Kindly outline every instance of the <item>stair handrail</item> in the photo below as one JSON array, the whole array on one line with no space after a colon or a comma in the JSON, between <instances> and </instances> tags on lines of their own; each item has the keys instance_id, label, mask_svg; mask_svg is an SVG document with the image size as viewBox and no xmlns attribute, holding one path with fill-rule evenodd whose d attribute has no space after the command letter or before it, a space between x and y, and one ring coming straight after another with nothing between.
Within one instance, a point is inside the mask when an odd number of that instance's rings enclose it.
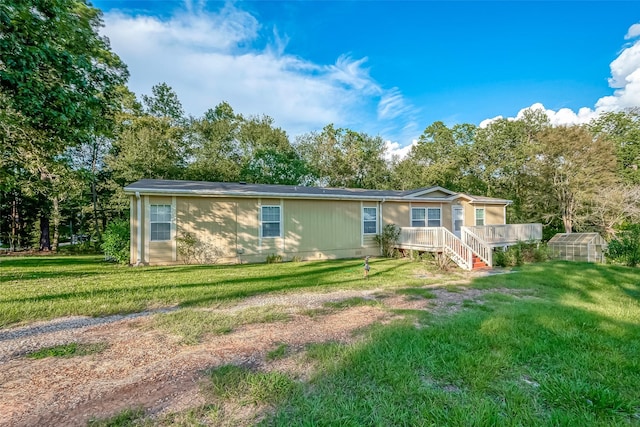
<instances>
[{"instance_id":1,"label":"stair handrail","mask_svg":"<svg viewBox=\"0 0 640 427\"><path fill-rule=\"evenodd\" d=\"M461 235L463 243L467 244L478 257L488 265L486 266L492 267L492 259L493 251L491 247L485 243L486 242L468 228L463 226L461 229Z\"/></svg>"},{"instance_id":2,"label":"stair handrail","mask_svg":"<svg viewBox=\"0 0 640 427\"><path fill-rule=\"evenodd\" d=\"M450 258L463 269L472 270L473 265L472 264L473 250L470 246L466 244L454 234L444 227L440 227L442 234L443 232L442 244L444 249L449 251Z\"/></svg>"}]
</instances>

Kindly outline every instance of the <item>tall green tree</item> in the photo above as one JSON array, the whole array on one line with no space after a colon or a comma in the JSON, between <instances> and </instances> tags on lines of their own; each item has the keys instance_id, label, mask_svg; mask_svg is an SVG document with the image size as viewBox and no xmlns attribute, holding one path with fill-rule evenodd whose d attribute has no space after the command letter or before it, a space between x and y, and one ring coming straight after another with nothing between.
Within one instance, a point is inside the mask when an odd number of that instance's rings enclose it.
<instances>
[{"instance_id":1,"label":"tall green tree","mask_svg":"<svg viewBox=\"0 0 640 427\"><path fill-rule=\"evenodd\" d=\"M537 201L530 196L534 182L530 176L530 163L535 151L536 136L541 132L551 127L548 117L541 110L527 110L519 120L498 119L484 128L479 129L469 157L469 168L470 174L476 177L475 186L471 191L490 196L508 199L514 201L508 212L510 222L520 222L541 221Z\"/></svg>"},{"instance_id":2,"label":"tall green tree","mask_svg":"<svg viewBox=\"0 0 640 427\"><path fill-rule=\"evenodd\" d=\"M189 134L190 145L193 160L187 167L186 175L191 179L214 181L242 181L271 184L300 184L306 181L309 173L306 164L291 144L285 131L275 126L272 118L268 116L258 116L246 118L240 114L236 114L228 103L222 102L213 109L208 110L202 118L192 121Z\"/></svg>"},{"instance_id":3,"label":"tall green tree","mask_svg":"<svg viewBox=\"0 0 640 427\"><path fill-rule=\"evenodd\" d=\"M105 158L105 163L109 168L113 182L114 197L111 202L115 209L124 209L129 205L121 190L123 186L143 178L164 179L179 179L183 177L185 164L182 129L173 127L168 119L144 115L130 118L126 126L123 126L114 140L109 155Z\"/></svg>"},{"instance_id":4,"label":"tall green tree","mask_svg":"<svg viewBox=\"0 0 640 427\"><path fill-rule=\"evenodd\" d=\"M385 144L380 136L375 137L348 129L336 128L332 125L328 125L319 133L309 133L298 138L296 147L301 156L308 165L313 176L313 184L324 186L362 188L388 188L390 183L390 172L385 157Z\"/></svg>"},{"instance_id":5,"label":"tall green tree","mask_svg":"<svg viewBox=\"0 0 640 427\"><path fill-rule=\"evenodd\" d=\"M618 173L623 181L630 184L640 185L640 107L628 110L629 111L613 112L609 112L601 115L589 124L589 128L597 135L601 137L607 137L615 144L616 152Z\"/></svg>"},{"instance_id":6,"label":"tall green tree","mask_svg":"<svg viewBox=\"0 0 640 427\"><path fill-rule=\"evenodd\" d=\"M76 146L98 134L109 131L119 107L117 88L126 82L128 75L125 65L111 50L107 39L99 35L98 31L102 23L100 11L82 0L11 0L0 3L0 92L3 102L4 116L10 116L10 126L2 127L3 152L0 157L15 156L14 167L28 171L30 181L40 181L40 191L44 196L40 207L42 232L40 249L50 249L47 226L52 200L50 191L56 178L58 158L70 147Z\"/></svg>"},{"instance_id":7,"label":"tall green tree","mask_svg":"<svg viewBox=\"0 0 640 427\"><path fill-rule=\"evenodd\" d=\"M229 182L239 180L242 160L242 154L237 139L243 120L242 116L235 113L230 105L226 102L222 102L212 109L207 110L201 118L192 120L189 133L189 146L194 160L188 165L186 172L188 179L195 180Z\"/></svg>"},{"instance_id":8,"label":"tall green tree","mask_svg":"<svg viewBox=\"0 0 640 427\"><path fill-rule=\"evenodd\" d=\"M531 196L543 217L550 221L557 219L562 221L565 232L569 233L589 223L591 214L589 207L597 196L599 189L612 186L617 182L615 148L609 139L596 137L586 128L580 126L562 127L545 129L537 135L532 156L528 166L531 171L531 178L535 183Z\"/></svg>"},{"instance_id":9,"label":"tall green tree","mask_svg":"<svg viewBox=\"0 0 640 427\"><path fill-rule=\"evenodd\" d=\"M243 120L238 135L238 140L242 154L240 177L241 181L270 184L299 185L308 180L309 172L305 162L291 144L287 135L282 129L274 126L273 119L267 116L253 117Z\"/></svg>"},{"instance_id":10,"label":"tall green tree","mask_svg":"<svg viewBox=\"0 0 640 427\"><path fill-rule=\"evenodd\" d=\"M169 85L164 82L152 86L152 95L143 95L142 98L146 113L152 116L160 118L166 118L176 123L181 123L184 119L184 110L176 92Z\"/></svg>"},{"instance_id":11,"label":"tall green tree","mask_svg":"<svg viewBox=\"0 0 640 427\"><path fill-rule=\"evenodd\" d=\"M442 121L437 121L427 127L407 157L396 165L394 177L394 187L403 189L416 188L438 185L456 191L469 191L473 186L473 177L468 172L470 150L475 141L476 127L468 124L455 125L451 128L447 127Z\"/></svg>"}]
</instances>

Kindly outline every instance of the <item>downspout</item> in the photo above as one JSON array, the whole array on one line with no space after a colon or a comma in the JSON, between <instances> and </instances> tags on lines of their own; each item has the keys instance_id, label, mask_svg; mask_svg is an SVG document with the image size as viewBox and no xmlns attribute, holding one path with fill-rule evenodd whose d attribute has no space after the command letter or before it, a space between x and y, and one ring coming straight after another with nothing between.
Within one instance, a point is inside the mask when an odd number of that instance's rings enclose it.
<instances>
[{"instance_id":1,"label":"downspout","mask_svg":"<svg viewBox=\"0 0 640 427\"><path fill-rule=\"evenodd\" d=\"M379 230L380 236L382 236L384 228L383 209L383 204L386 200L384 197L380 202L380 223ZM380 248L380 252L383 256L387 255L383 253L385 251L381 243Z\"/></svg>"},{"instance_id":2,"label":"downspout","mask_svg":"<svg viewBox=\"0 0 640 427\"><path fill-rule=\"evenodd\" d=\"M136 208L137 212L137 243L136 266L141 266L142 237L142 215L141 210L142 208L140 192L136 191L135 195L137 200L137 204Z\"/></svg>"}]
</instances>

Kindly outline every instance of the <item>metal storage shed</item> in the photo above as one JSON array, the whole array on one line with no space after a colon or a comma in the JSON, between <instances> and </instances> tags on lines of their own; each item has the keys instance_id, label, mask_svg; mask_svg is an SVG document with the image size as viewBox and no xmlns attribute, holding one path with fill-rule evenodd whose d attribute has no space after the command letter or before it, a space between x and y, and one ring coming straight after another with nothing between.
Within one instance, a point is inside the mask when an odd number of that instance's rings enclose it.
<instances>
[{"instance_id":1,"label":"metal storage shed","mask_svg":"<svg viewBox=\"0 0 640 427\"><path fill-rule=\"evenodd\" d=\"M549 255L551 259L558 259L576 261L599 262L605 262L605 253L608 245L605 239L601 237L598 233L558 233L548 241Z\"/></svg>"}]
</instances>

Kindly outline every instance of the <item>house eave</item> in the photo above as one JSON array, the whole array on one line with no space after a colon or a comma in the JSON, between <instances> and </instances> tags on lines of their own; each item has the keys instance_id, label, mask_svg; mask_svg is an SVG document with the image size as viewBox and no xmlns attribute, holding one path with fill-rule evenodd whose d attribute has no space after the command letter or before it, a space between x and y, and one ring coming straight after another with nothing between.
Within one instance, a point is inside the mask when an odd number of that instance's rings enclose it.
<instances>
[{"instance_id":1,"label":"house eave","mask_svg":"<svg viewBox=\"0 0 640 427\"><path fill-rule=\"evenodd\" d=\"M228 191L196 190L180 190L176 189L169 191L161 189L157 189L134 187L130 187L123 190L126 195L132 196L138 193L144 196L164 196L168 197L177 196L207 197L218 198L226 197L241 198L267 198L290 199L299 199L344 200L386 202L404 202L408 201L429 202L435 202L452 201L454 197L441 198L421 198L378 196L354 195L316 194L309 194L305 193L295 194L287 193L242 191L244 192Z\"/></svg>"}]
</instances>

